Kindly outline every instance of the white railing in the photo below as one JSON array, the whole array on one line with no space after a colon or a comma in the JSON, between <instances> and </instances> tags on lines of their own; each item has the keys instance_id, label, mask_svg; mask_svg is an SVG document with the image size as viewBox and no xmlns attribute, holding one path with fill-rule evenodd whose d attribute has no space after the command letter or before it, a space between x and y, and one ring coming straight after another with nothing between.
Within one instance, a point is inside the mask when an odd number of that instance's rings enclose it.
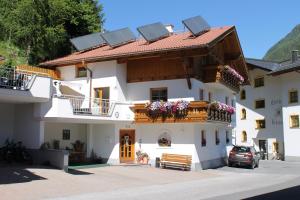
<instances>
[{"instance_id":1,"label":"white railing","mask_svg":"<svg viewBox=\"0 0 300 200\"><path fill-rule=\"evenodd\" d=\"M34 73L30 73L26 71L20 70L18 70L14 68L10 68L0 67L0 88L14 89L19 90L27 90L29 89L32 82L36 76L36 74Z\"/></svg>"},{"instance_id":2,"label":"white railing","mask_svg":"<svg viewBox=\"0 0 300 200\"><path fill-rule=\"evenodd\" d=\"M113 110L116 102L111 100L95 98L83 97L78 96L62 95L60 96L56 95L56 97L64 99L69 99L70 102L73 109L73 114L80 115L90 115L111 116Z\"/></svg>"}]
</instances>

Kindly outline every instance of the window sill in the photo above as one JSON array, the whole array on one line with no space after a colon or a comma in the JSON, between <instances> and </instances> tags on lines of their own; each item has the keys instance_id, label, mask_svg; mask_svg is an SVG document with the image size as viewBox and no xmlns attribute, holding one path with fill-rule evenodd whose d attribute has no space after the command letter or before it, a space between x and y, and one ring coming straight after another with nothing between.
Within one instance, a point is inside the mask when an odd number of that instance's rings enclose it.
<instances>
[{"instance_id":1,"label":"window sill","mask_svg":"<svg viewBox=\"0 0 300 200\"><path fill-rule=\"evenodd\" d=\"M291 129L300 129L300 127L288 127Z\"/></svg>"}]
</instances>

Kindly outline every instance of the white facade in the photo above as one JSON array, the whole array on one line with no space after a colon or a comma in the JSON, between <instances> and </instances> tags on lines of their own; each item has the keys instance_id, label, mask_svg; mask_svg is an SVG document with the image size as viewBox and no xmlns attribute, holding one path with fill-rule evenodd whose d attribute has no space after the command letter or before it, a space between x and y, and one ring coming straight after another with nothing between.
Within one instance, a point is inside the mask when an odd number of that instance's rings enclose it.
<instances>
[{"instance_id":1,"label":"white facade","mask_svg":"<svg viewBox=\"0 0 300 200\"><path fill-rule=\"evenodd\" d=\"M300 156L300 148L297 147L297 139L300 139L297 134L300 129L298 128L290 128L290 116L294 114L296 115L300 115L299 103L289 104L289 91L294 90L300 92L299 74L295 72L292 72L276 76L268 75L269 71L256 68L249 71L249 76L252 81L250 85L245 86L242 88L246 94L246 98L242 101L240 94L237 98L236 111L237 125L235 131L235 140L232 142L238 145L254 145L256 149L262 151L262 147L260 147L259 142L261 140L266 142L267 148L266 147L268 159L284 159ZM260 77L264 77L264 86L260 87L254 87L254 80ZM265 108L255 108L255 100L259 100L264 98L265 102ZM256 127L256 121L261 119L265 119L265 128L261 129ZM246 119L242 119L242 109L246 109ZM247 135L247 140L243 142L244 136L244 131ZM278 149L274 146L278 144Z\"/></svg>"},{"instance_id":2,"label":"white facade","mask_svg":"<svg viewBox=\"0 0 300 200\"><path fill-rule=\"evenodd\" d=\"M192 169L204 169L224 164L224 159L227 155L227 146L231 147L231 128L228 124L211 122L199 123L181 123L167 124L163 123L145 124L134 124L134 114L131 108L134 103L145 103L150 101L150 89L164 87L168 89L168 101L180 100L195 101L199 100L200 89L204 89L204 100L208 101L208 93L211 93L211 99L225 103L226 96L230 105L235 98L233 91L221 85L205 84L195 79L191 79L192 89L188 88L186 79L180 79L131 83L127 83L126 64L119 64L115 61L108 61L88 64L87 66L92 72L92 79L89 78L90 72L83 78L76 78L76 69L75 65L69 66L57 67L61 74L61 84L66 85L86 98L93 98L95 94L95 88L109 87L109 102L114 102L110 112L106 115L83 115L75 114L70 100L61 96L55 89L52 82L43 92L40 86L41 94L47 93L53 97L48 102L21 104L0 104L9 118L0 118L0 124L7 124L6 128L0 127L1 142L8 138L23 142L26 147L38 149L45 142L52 144L54 140L60 140L60 149L72 148L72 143L78 140L84 143L87 157L91 155L92 151L112 164L120 164L119 146L120 138L120 130L135 129L135 151L141 150L150 155L150 163L154 165L155 159L163 153L170 153L192 155ZM159 147L158 138L165 133L171 138L171 147ZM65 129L70 130L70 139L64 141L62 134ZM206 133L206 146L201 145L201 131ZM220 143L216 144L215 132L218 132Z\"/></svg>"}]
</instances>

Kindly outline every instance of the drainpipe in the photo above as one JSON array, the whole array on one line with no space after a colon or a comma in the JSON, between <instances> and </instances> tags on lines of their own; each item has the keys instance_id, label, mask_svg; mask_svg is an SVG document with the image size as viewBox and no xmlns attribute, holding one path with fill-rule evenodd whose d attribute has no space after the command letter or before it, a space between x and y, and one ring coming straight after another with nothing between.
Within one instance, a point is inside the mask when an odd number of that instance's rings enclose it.
<instances>
[{"instance_id":1,"label":"drainpipe","mask_svg":"<svg viewBox=\"0 0 300 200\"><path fill-rule=\"evenodd\" d=\"M85 61L83 60L82 59L82 64L87 70L88 72L89 70L89 84L90 82L89 86L90 84L89 99L89 107L91 110L91 105L92 91L92 81L93 73L91 69L86 66L88 65L85 65Z\"/></svg>"}]
</instances>

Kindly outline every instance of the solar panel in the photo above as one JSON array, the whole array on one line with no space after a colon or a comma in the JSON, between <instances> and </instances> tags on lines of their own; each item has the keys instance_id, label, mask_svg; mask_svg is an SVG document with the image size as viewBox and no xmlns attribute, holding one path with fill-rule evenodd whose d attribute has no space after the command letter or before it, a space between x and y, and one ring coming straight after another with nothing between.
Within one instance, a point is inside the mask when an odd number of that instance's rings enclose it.
<instances>
[{"instance_id":1,"label":"solar panel","mask_svg":"<svg viewBox=\"0 0 300 200\"><path fill-rule=\"evenodd\" d=\"M196 16L196 17L189 18L182 21L182 22L187 28L194 36L198 36L210 30L210 27L208 23L200 16Z\"/></svg>"},{"instance_id":2,"label":"solar panel","mask_svg":"<svg viewBox=\"0 0 300 200\"><path fill-rule=\"evenodd\" d=\"M115 47L120 46L126 44L135 40L136 39L134 34L133 34L129 28L124 28L122 29L121 29L104 33L101 35L104 40L110 45L108 46Z\"/></svg>"},{"instance_id":3,"label":"solar panel","mask_svg":"<svg viewBox=\"0 0 300 200\"><path fill-rule=\"evenodd\" d=\"M149 42L153 42L165 37L169 36L170 33L169 32L166 28L162 23L158 22L159 23L155 23L147 25L142 26L137 28L138 32Z\"/></svg>"},{"instance_id":4,"label":"solar panel","mask_svg":"<svg viewBox=\"0 0 300 200\"><path fill-rule=\"evenodd\" d=\"M70 41L78 51L80 51L90 49L94 47L100 46L105 44L105 41L102 39L101 34L102 33L93 33L91 34L90 34L74 38L70 39Z\"/></svg>"}]
</instances>

